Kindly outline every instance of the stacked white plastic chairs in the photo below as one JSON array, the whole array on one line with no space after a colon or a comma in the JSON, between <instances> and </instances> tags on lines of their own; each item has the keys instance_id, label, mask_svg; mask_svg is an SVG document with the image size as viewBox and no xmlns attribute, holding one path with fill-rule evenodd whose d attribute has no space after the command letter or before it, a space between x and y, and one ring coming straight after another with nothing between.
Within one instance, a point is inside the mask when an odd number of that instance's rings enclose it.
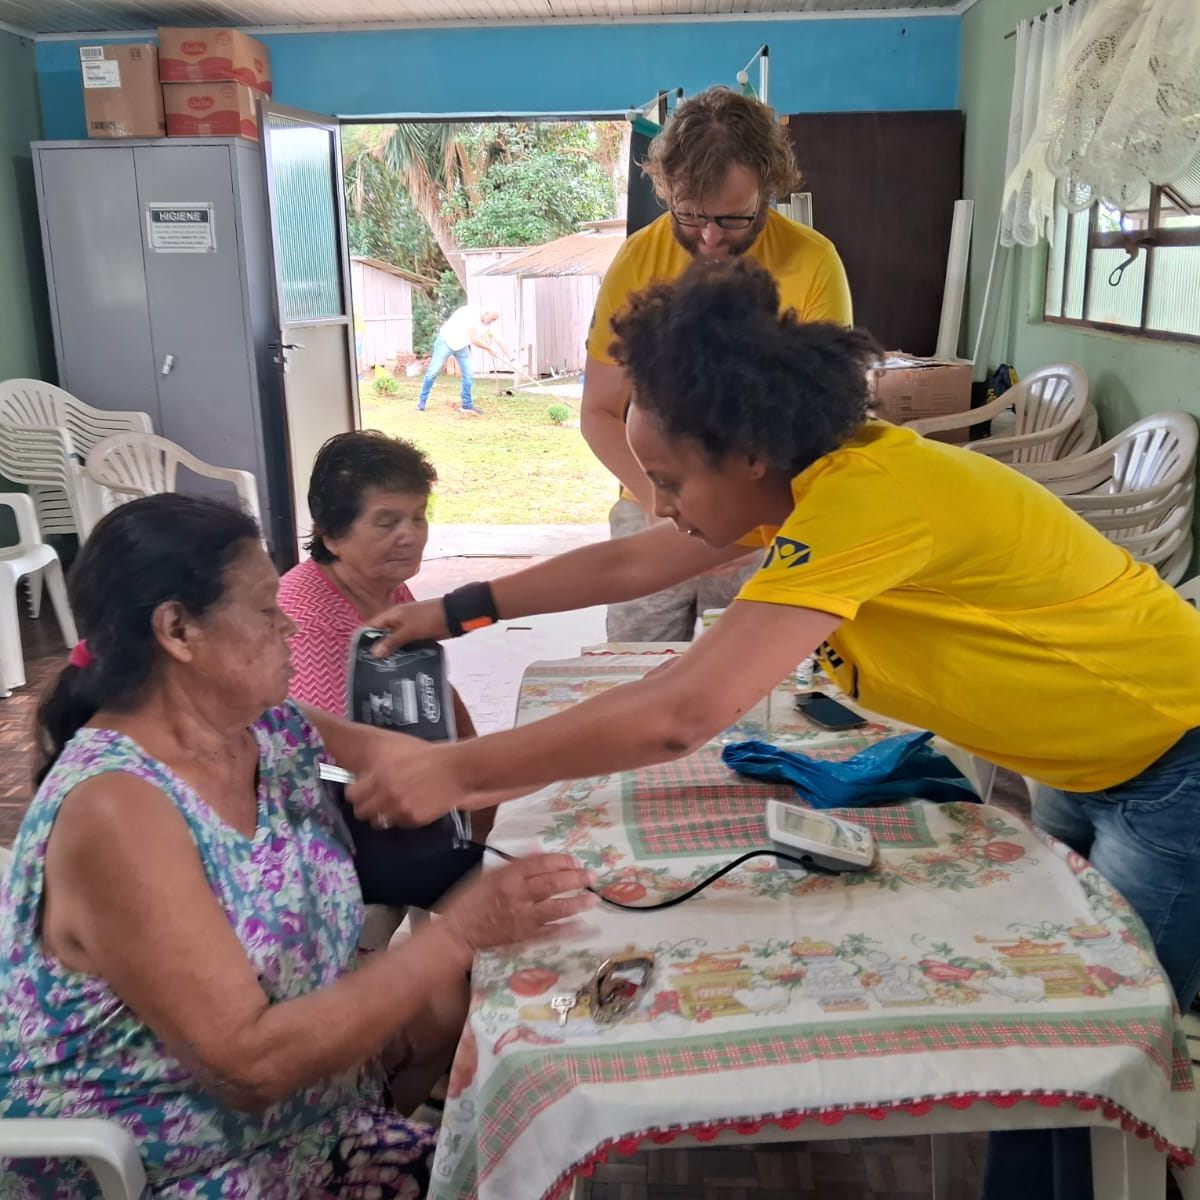
<instances>
[{"instance_id":1,"label":"stacked white plastic chairs","mask_svg":"<svg viewBox=\"0 0 1200 1200\"><path fill-rule=\"evenodd\" d=\"M1092 449L1098 436L1098 422L1094 407L1089 403L1087 374L1075 364L1064 363L1039 368L988 405L958 413L909 421L907 427L923 435L965 429L985 421L996 422L991 436L965 442L965 447L1023 469L1024 464L1046 462Z\"/></svg>"},{"instance_id":2,"label":"stacked white plastic chairs","mask_svg":"<svg viewBox=\"0 0 1200 1200\"><path fill-rule=\"evenodd\" d=\"M1025 465L1021 470L1060 496L1066 504L1116 544L1122 545L1137 559L1154 565L1165 580L1174 585L1183 580L1192 559L1192 523L1195 495L1198 434L1196 420L1187 413L1169 412L1146 416L1091 452L1058 462Z\"/></svg>"},{"instance_id":3,"label":"stacked white plastic chairs","mask_svg":"<svg viewBox=\"0 0 1200 1200\"><path fill-rule=\"evenodd\" d=\"M110 504L107 495L89 479L84 468L87 455L98 441L121 430L152 432L151 418L143 412L119 412L94 409L55 385L32 379L13 379L0 383L0 475L29 488L42 534L77 534L83 539Z\"/></svg>"}]
</instances>

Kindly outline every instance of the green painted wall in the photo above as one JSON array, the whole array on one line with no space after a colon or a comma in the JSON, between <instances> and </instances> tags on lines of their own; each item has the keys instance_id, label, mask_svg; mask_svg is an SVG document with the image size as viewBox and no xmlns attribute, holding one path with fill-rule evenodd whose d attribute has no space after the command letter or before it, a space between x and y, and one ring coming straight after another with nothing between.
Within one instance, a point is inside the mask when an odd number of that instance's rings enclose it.
<instances>
[{"instance_id":1,"label":"green painted wall","mask_svg":"<svg viewBox=\"0 0 1200 1200\"><path fill-rule=\"evenodd\" d=\"M53 348L29 142L41 136L40 116L33 42L0 30L0 378L29 377L53 380ZM16 542L16 532L9 508L0 508L0 547ZM0 490L12 490L12 485L0 477Z\"/></svg>"},{"instance_id":2,"label":"green painted wall","mask_svg":"<svg viewBox=\"0 0 1200 1200\"><path fill-rule=\"evenodd\" d=\"M0 30L0 379L19 377L53 378L53 351L29 143L41 135L33 42Z\"/></svg>"},{"instance_id":3,"label":"green painted wall","mask_svg":"<svg viewBox=\"0 0 1200 1200\"><path fill-rule=\"evenodd\" d=\"M1085 367L1106 438L1139 417L1163 410L1184 409L1200 417L1200 345L1164 341L1071 328L1041 321L1045 271L1045 243L1040 248L1013 250L994 344L985 355L990 366L1003 359L1024 372L1054 361L1074 361ZM973 349L999 213L1016 42L1004 37L1020 20L1045 12L1053 0L978 0L963 18L960 71L960 106L966 114L964 195L975 202L968 298L966 351Z\"/></svg>"}]
</instances>

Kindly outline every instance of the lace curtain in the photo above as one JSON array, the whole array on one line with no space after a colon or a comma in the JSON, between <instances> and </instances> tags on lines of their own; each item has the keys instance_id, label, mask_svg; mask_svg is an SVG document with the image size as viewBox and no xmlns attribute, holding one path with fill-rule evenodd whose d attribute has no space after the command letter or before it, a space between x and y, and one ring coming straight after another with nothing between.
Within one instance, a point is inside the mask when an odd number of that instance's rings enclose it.
<instances>
[{"instance_id":1,"label":"lace curtain","mask_svg":"<svg viewBox=\"0 0 1200 1200\"><path fill-rule=\"evenodd\" d=\"M1200 148L1200 0L1079 0L1072 6L1019 25L1001 227L1002 244L1032 245L1053 230L1055 196L1069 210L1082 211L1099 200L1121 209L1130 207L1150 183L1168 182L1184 170Z\"/></svg>"}]
</instances>

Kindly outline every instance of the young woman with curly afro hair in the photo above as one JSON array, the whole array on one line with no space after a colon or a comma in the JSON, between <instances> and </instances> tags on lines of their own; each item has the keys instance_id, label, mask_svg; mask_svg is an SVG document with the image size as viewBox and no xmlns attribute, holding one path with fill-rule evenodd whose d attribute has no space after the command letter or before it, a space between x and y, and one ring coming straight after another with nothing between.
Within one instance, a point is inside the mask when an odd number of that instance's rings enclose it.
<instances>
[{"instance_id":1,"label":"young woman with curly afro hair","mask_svg":"<svg viewBox=\"0 0 1200 1200\"><path fill-rule=\"evenodd\" d=\"M653 484L659 524L641 534L585 547L485 584L468 585L439 600L401 606L377 617L397 642L460 633L492 620L588 606L639 596L763 546L765 559L717 623L665 669L543 720L456 746L400 746L390 777L356 801L365 816L425 823L454 806L479 808L501 791L527 792L556 781L627 770L688 755L728 727L813 652L843 691L867 709L928 729L981 758L1039 781L1035 820L1106 873L1146 921L1182 1005L1200 988L1200 836L1200 616L1147 566L1104 538L1047 490L1002 463L871 417L869 376L878 351L866 334L780 315L775 283L756 265L742 260L695 266L677 281L642 291L614 323L616 355L634 382L628 442Z\"/></svg>"},{"instance_id":2,"label":"young woman with curly afro hair","mask_svg":"<svg viewBox=\"0 0 1200 1200\"><path fill-rule=\"evenodd\" d=\"M633 381L627 432L630 448L653 485L658 525L629 537L591 545L498 579L379 615L395 643L464 632L494 620L631 600L734 560L754 546L766 548L763 563L714 626L665 669L517 729L450 746L399 745L386 779L365 780L352 798L362 818L425 823L454 807L474 808L559 781L627 770L686 756L730 726L813 652L843 691L866 708L933 731L977 756L1039 781L1034 820L1090 860L1118 887L1146 923L1182 1007L1193 1001L1200 976L1200 616L1149 568L1106 539L1041 486L999 462L871 418L869 376L878 350L866 334L780 314L777 286L760 267L740 260L694 264L678 281L650 286L615 319L613 355ZM1064 1199L1051 1167L1066 1162L1079 1195L1091 1195L1087 1130L994 1134L984 1196Z\"/></svg>"}]
</instances>

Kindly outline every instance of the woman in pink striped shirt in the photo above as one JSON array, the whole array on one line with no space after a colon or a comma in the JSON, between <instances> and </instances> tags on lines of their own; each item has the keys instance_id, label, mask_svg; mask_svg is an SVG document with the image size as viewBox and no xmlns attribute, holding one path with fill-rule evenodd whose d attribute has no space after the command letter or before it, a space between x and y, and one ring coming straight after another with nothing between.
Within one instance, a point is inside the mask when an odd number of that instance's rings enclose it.
<instances>
[{"instance_id":1,"label":"woman in pink striped shirt","mask_svg":"<svg viewBox=\"0 0 1200 1200\"><path fill-rule=\"evenodd\" d=\"M410 443L374 430L339 434L324 443L315 460L308 490L308 503L313 522L308 559L286 573L280 581L279 606L300 627L290 642L294 672L291 695L297 700L343 717L347 715L346 677L349 648L354 632L380 610L415 599L405 582L418 573L428 536L427 508L437 472L425 454ZM475 728L457 691L453 694L458 737L474 736Z\"/></svg>"}]
</instances>

